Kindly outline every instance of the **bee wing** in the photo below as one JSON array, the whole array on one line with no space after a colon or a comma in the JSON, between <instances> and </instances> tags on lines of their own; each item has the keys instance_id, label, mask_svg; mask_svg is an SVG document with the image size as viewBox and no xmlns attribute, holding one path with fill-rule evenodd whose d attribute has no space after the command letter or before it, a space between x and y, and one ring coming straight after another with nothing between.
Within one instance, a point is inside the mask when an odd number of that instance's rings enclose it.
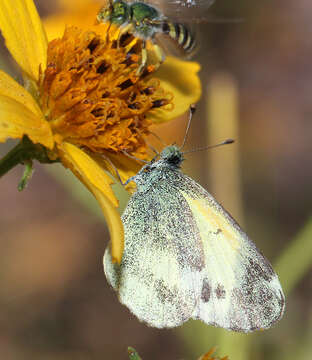
<instances>
[{"instance_id":1,"label":"bee wing","mask_svg":"<svg viewBox=\"0 0 312 360\"><path fill-rule=\"evenodd\" d=\"M164 16L168 17L169 19L177 22L188 23L192 23L201 22L208 17L208 9L214 4L215 0L160 0L150 0L145 2L147 2L161 10Z\"/></svg>"},{"instance_id":2,"label":"bee wing","mask_svg":"<svg viewBox=\"0 0 312 360\"><path fill-rule=\"evenodd\" d=\"M190 208L200 235L204 253L205 267L201 272L202 278L202 287L195 311L192 317L203 321L208 324L222 327L229 330L245 332L268 328L274 323L280 319L284 311L285 301L282 289L277 276L267 259L260 252L235 221L209 193L191 179L185 176L183 188L181 191Z\"/></svg>"},{"instance_id":3,"label":"bee wing","mask_svg":"<svg viewBox=\"0 0 312 360\"><path fill-rule=\"evenodd\" d=\"M190 318L194 312L201 283L200 271L203 267L203 250L200 243L200 239L192 220L188 205L179 191L173 188L159 184L154 190L147 193L135 193L130 200L122 217L125 231L125 247L122 261L120 265L112 263L109 247L105 252L104 259L104 268L107 279L118 294L120 302L127 306L139 319L151 326L159 328L179 326Z\"/></svg>"}]
</instances>

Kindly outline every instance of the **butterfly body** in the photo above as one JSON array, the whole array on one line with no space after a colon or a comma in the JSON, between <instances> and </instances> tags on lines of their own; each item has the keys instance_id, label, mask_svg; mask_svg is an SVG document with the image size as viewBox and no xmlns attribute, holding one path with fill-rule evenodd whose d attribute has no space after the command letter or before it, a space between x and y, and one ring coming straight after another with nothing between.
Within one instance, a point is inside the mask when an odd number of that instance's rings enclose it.
<instances>
[{"instance_id":1,"label":"butterfly body","mask_svg":"<svg viewBox=\"0 0 312 360\"><path fill-rule=\"evenodd\" d=\"M137 190L131 198L122 216L125 232L125 247L122 261L120 265L112 263L109 247L105 252L104 259L105 274L109 282L117 292L120 300L142 321L153 327L166 328L180 325L189 319L200 319L208 324L222 327L231 330L245 332L268 328L281 317L284 309L284 296L276 274L269 263L235 221L207 191L180 170L183 155L177 146L171 146L164 149L159 159L144 166L132 180L137 184Z\"/></svg>"}]
</instances>

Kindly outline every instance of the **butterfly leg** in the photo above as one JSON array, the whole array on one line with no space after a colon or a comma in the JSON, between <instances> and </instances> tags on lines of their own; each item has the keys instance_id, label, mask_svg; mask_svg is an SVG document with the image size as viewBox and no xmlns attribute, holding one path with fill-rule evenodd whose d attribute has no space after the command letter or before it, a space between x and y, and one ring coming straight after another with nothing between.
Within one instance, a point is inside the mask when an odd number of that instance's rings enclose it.
<instances>
[{"instance_id":1,"label":"butterfly leg","mask_svg":"<svg viewBox=\"0 0 312 360\"><path fill-rule=\"evenodd\" d=\"M117 168L114 164L110 159L110 158L102 154L102 158L108 163L108 167L109 171L111 171L110 167L111 168L113 169L121 185L124 186L128 185L129 183L135 179L136 175L133 176L129 178L124 182L123 182L120 174ZM148 164L149 162L150 161L143 160L129 154L125 151L122 151L124 155L125 155L130 158L139 162L141 162L144 164Z\"/></svg>"},{"instance_id":2,"label":"butterfly leg","mask_svg":"<svg viewBox=\"0 0 312 360\"><path fill-rule=\"evenodd\" d=\"M134 178L134 176L130 178L125 182L123 182L119 172L118 170L114 164L109 158L104 155L102 155L103 159L109 164L108 168L111 167L114 171L119 181L122 186L126 186L131 180L132 182L132 178Z\"/></svg>"}]
</instances>

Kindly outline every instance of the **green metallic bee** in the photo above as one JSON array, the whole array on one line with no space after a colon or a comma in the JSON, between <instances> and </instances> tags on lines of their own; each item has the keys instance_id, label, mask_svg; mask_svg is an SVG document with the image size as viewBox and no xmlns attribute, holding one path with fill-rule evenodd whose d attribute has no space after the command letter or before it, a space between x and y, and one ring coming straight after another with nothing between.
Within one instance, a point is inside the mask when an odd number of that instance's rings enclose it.
<instances>
[{"instance_id":1,"label":"green metallic bee","mask_svg":"<svg viewBox=\"0 0 312 360\"><path fill-rule=\"evenodd\" d=\"M184 24L170 21L162 12L151 5L142 1L134 1L110 0L109 3L100 10L97 16L98 22L109 22L121 27L122 31L121 34L130 33L139 38L143 39L142 58L141 63L138 70L138 74L142 73L146 66L148 61L148 57L146 47L146 41L151 40L154 44L154 51L158 60L157 63L158 67L164 60L164 53L161 47L154 43L157 34L167 35L170 38L179 46L186 55L193 54L196 44L195 39L188 28Z\"/></svg>"}]
</instances>

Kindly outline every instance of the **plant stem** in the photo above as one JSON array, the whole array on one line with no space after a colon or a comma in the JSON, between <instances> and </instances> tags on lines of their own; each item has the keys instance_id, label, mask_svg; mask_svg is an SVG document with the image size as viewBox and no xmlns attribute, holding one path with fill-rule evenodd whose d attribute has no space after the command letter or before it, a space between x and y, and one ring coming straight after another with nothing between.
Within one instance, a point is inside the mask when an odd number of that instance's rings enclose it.
<instances>
[{"instance_id":1,"label":"plant stem","mask_svg":"<svg viewBox=\"0 0 312 360\"><path fill-rule=\"evenodd\" d=\"M1 159L0 160L0 177L1 177L11 170L12 168L26 160L27 160L27 152L25 151L25 147L23 143L24 142L21 142L15 146L10 152Z\"/></svg>"},{"instance_id":2,"label":"plant stem","mask_svg":"<svg viewBox=\"0 0 312 360\"><path fill-rule=\"evenodd\" d=\"M30 141L25 135L22 140L6 155L0 160L0 178L8 172L14 167L19 164L26 164L26 169L22 180L22 182L24 178L25 185L21 184L24 188L26 183L29 178L30 178L32 170L32 166L31 162L35 159L41 163L54 163L59 161L58 159L54 160L51 160L48 155L47 149L43 146L39 144L35 144Z\"/></svg>"},{"instance_id":3,"label":"plant stem","mask_svg":"<svg viewBox=\"0 0 312 360\"><path fill-rule=\"evenodd\" d=\"M283 287L284 293L287 295L296 287L299 282L307 272L311 269L312 261L312 244L311 240L312 232L312 218L306 222L303 228L299 231L297 235L287 247L277 261L275 265L275 269L279 277Z\"/></svg>"}]
</instances>

